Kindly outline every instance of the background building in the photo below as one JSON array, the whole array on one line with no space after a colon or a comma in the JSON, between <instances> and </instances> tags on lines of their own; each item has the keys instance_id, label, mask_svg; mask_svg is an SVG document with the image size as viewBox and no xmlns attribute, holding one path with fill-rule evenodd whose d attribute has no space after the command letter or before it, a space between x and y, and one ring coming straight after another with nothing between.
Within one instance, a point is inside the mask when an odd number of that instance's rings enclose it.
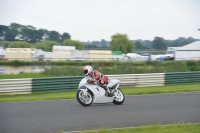
<instances>
[{"instance_id":1,"label":"background building","mask_svg":"<svg viewBox=\"0 0 200 133\"><path fill-rule=\"evenodd\" d=\"M175 51L175 60L200 60L200 41L196 41L196 42L191 43L187 45L180 47Z\"/></svg>"},{"instance_id":2,"label":"background building","mask_svg":"<svg viewBox=\"0 0 200 133\"><path fill-rule=\"evenodd\" d=\"M30 48L6 48L6 52L5 57L7 60L18 60L29 61L33 60L31 50Z\"/></svg>"},{"instance_id":3,"label":"background building","mask_svg":"<svg viewBox=\"0 0 200 133\"><path fill-rule=\"evenodd\" d=\"M51 60L53 61L68 60L72 57L71 56L72 51L76 50L77 49L73 46L53 46L52 51Z\"/></svg>"},{"instance_id":4,"label":"background building","mask_svg":"<svg viewBox=\"0 0 200 133\"><path fill-rule=\"evenodd\" d=\"M112 60L112 51L100 50L89 50L87 56L86 55L86 60L90 60L91 62L91 60L96 61L104 61L102 60L107 61Z\"/></svg>"},{"instance_id":5,"label":"background building","mask_svg":"<svg viewBox=\"0 0 200 133\"><path fill-rule=\"evenodd\" d=\"M71 52L71 59L69 60L85 60L86 57L88 52L87 50L75 50Z\"/></svg>"}]
</instances>

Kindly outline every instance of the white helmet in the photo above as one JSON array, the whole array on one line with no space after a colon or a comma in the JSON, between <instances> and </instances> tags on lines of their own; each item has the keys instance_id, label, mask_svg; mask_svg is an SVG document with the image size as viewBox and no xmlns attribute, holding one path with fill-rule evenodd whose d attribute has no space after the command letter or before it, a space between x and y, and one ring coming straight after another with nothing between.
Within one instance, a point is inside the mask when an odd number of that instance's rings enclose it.
<instances>
[{"instance_id":1,"label":"white helmet","mask_svg":"<svg viewBox=\"0 0 200 133\"><path fill-rule=\"evenodd\" d=\"M88 76L93 70L92 66L88 65L83 68L83 69L85 76Z\"/></svg>"}]
</instances>

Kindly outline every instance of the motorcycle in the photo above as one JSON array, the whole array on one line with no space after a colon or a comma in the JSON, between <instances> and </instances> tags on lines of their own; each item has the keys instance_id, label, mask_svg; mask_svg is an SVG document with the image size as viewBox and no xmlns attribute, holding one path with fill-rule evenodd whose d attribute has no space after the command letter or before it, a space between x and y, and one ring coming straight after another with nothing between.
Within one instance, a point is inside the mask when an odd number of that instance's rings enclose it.
<instances>
[{"instance_id":1,"label":"motorcycle","mask_svg":"<svg viewBox=\"0 0 200 133\"><path fill-rule=\"evenodd\" d=\"M124 102L125 98L124 94L123 93L118 87L119 87L120 81L116 79L113 79L109 80L107 87L110 89L110 94L111 92L112 96L108 96L107 93L107 91L99 85L98 84L97 82L89 83L87 83L88 78L86 77L82 79L79 84L78 89L76 96L77 100L81 105L85 106L89 106L93 103L113 103L117 105L121 105Z\"/></svg>"}]
</instances>

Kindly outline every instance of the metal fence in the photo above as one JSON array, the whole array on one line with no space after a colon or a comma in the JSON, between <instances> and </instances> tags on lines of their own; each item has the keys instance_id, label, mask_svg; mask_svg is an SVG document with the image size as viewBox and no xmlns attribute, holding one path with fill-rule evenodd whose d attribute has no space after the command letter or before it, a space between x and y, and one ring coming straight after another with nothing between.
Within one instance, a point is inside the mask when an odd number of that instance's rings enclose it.
<instances>
[{"instance_id":1,"label":"metal fence","mask_svg":"<svg viewBox=\"0 0 200 133\"><path fill-rule=\"evenodd\" d=\"M166 85L171 84L179 84L190 83L194 83L199 82L200 84L200 72L198 71L194 72L181 72L169 73L165 73L165 83Z\"/></svg>"},{"instance_id":2,"label":"metal fence","mask_svg":"<svg viewBox=\"0 0 200 133\"><path fill-rule=\"evenodd\" d=\"M0 80L0 94L8 93L9 94L27 94L32 92L32 79L30 78L26 78L28 79L6 79Z\"/></svg>"},{"instance_id":3,"label":"metal fence","mask_svg":"<svg viewBox=\"0 0 200 133\"><path fill-rule=\"evenodd\" d=\"M36 78L32 80L32 92L36 92L53 91L65 91L73 89L77 89L78 85L80 81L83 77L82 76L78 77L80 76L75 76L73 77L67 77L51 78Z\"/></svg>"},{"instance_id":4,"label":"metal fence","mask_svg":"<svg viewBox=\"0 0 200 133\"><path fill-rule=\"evenodd\" d=\"M111 79L119 79L120 81L120 86L123 87L138 87L155 86L164 86L165 82L165 76L164 78L165 74L163 73L150 73L148 74L128 74L112 75L106 75Z\"/></svg>"}]
</instances>

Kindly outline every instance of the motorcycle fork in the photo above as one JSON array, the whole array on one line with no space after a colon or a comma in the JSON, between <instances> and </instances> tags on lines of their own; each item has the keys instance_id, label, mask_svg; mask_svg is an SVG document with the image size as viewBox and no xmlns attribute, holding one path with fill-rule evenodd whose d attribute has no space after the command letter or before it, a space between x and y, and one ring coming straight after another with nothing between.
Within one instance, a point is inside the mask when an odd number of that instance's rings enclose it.
<instances>
[{"instance_id":1,"label":"motorcycle fork","mask_svg":"<svg viewBox=\"0 0 200 133\"><path fill-rule=\"evenodd\" d=\"M118 86L119 88L119 82L115 88L111 90L111 94L112 93L116 90L117 90Z\"/></svg>"},{"instance_id":2,"label":"motorcycle fork","mask_svg":"<svg viewBox=\"0 0 200 133\"><path fill-rule=\"evenodd\" d=\"M86 89L79 89L83 91L83 95L86 96L87 96L88 92L88 91L87 87Z\"/></svg>"}]
</instances>

